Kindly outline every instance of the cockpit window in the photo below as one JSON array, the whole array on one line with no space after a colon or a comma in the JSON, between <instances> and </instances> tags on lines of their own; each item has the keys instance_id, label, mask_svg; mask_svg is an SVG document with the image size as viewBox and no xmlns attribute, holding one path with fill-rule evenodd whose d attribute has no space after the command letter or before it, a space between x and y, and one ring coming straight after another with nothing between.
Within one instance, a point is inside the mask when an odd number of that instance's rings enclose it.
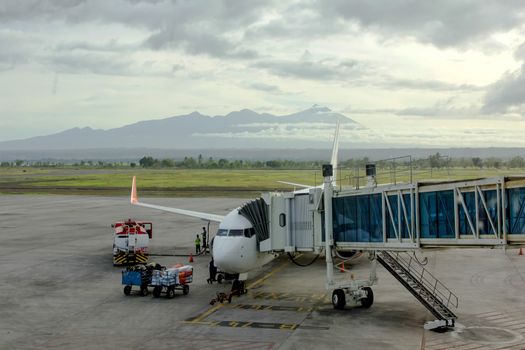
<instances>
[{"instance_id":1,"label":"cockpit window","mask_svg":"<svg viewBox=\"0 0 525 350\"><path fill-rule=\"evenodd\" d=\"M243 231L245 230L239 229L233 229L231 230L230 230L228 235L229 237L232 236L243 236Z\"/></svg>"},{"instance_id":2,"label":"cockpit window","mask_svg":"<svg viewBox=\"0 0 525 350\"><path fill-rule=\"evenodd\" d=\"M226 229L219 229L216 234L216 236L227 236L228 232L228 230Z\"/></svg>"}]
</instances>

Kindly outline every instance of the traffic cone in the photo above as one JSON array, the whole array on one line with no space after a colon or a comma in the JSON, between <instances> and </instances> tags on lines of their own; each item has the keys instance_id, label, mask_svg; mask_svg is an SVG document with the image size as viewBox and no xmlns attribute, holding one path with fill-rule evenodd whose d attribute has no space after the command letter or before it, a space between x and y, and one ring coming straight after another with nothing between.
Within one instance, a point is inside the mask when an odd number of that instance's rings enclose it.
<instances>
[{"instance_id":1,"label":"traffic cone","mask_svg":"<svg viewBox=\"0 0 525 350\"><path fill-rule=\"evenodd\" d=\"M189 260L190 263L194 262L193 256L192 253L190 253Z\"/></svg>"},{"instance_id":2,"label":"traffic cone","mask_svg":"<svg viewBox=\"0 0 525 350\"><path fill-rule=\"evenodd\" d=\"M343 273L345 272L344 263L344 261L343 261L340 266L340 272Z\"/></svg>"},{"instance_id":3,"label":"traffic cone","mask_svg":"<svg viewBox=\"0 0 525 350\"><path fill-rule=\"evenodd\" d=\"M521 247L519 250L519 255L523 255L523 252Z\"/></svg>"}]
</instances>

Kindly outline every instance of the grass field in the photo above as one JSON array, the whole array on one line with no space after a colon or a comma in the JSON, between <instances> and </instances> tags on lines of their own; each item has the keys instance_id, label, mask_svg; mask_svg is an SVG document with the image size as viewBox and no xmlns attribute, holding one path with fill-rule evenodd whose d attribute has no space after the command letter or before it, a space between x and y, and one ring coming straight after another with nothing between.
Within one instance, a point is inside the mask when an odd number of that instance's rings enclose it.
<instances>
[{"instance_id":1,"label":"grass field","mask_svg":"<svg viewBox=\"0 0 525 350\"><path fill-rule=\"evenodd\" d=\"M251 197L266 191L278 191L293 190L293 186L282 184L277 181L285 181L310 185L320 185L322 181L321 170L241 170L173 169L169 170L159 169L100 169L67 167L63 168L45 168L18 167L14 168L0 168L0 193L45 193L68 194L125 195L129 193L132 176L136 174L139 193L148 196L228 196ZM423 169L413 170L411 180L464 179L518 174L525 174L525 169L497 169L455 168L437 170ZM378 183L408 182L411 178L408 169L398 168L395 172L390 169L378 169ZM338 174L338 186L351 186L356 184L357 171L341 170ZM361 186L365 186L364 170L359 173Z\"/></svg>"}]
</instances>

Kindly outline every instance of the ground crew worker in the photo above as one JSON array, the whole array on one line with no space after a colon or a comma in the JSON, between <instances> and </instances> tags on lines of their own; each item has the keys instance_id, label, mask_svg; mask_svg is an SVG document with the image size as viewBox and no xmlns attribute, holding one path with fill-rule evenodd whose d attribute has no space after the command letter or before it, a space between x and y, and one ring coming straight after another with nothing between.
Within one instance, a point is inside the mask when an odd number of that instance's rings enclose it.
<instances>
[{"instance_id":1,"label":"ground crew worker","mask_svg":"<svg viewBox=\"0 0 525 350\"><path fill-rule=\"evenodd\" d=\"M209 276L208 283L211 284L215 281L216 281L217 267L215 266L213 256L211 260L209 263Z\"/></svg>"},{"instance_id":2,"label":"ground crew worker","mask_svg":"<svg viewBox=\"0 0 525 350\"><path fill-rule=\"evenodd\" d=\"M203 229L202 236L202 246L204 250L204 253L206 253L207 243L207 234L206 229L205 227L201 228Z\"/></svg>"},{"instance_id":3,"label":"ground crew worker","mask_svg":"<svg viewBox=\"0 0 525 350\"><path fill-rule=\"evenodd\" d=\"M196 254L199 254L200 253L201 241L199 234L196 235L195 244Z\"/></svg>"}]
</instances>

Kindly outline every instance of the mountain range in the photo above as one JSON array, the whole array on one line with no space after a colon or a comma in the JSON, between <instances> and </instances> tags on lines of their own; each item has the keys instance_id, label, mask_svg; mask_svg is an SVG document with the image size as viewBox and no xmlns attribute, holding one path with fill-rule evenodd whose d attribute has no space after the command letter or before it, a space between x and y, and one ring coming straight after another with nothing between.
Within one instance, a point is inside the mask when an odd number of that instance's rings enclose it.
<instances>
[{"instance_id":1,"label":"mountain range","mask_svg":"<svg viewBox=\"0 0 525 350\"><path fill-rule=\"evenodd\" d=\"M206 157L236 159L268 160L275 159L308 160L320 160L329 158L333 133L338 119L342 125L343 131L358 134L372 131L344 115L332 112L329 108L316 105L297 113L281 116L265 113L261 114L248 109L232 112L223 116L207 116L197 112L158 120L148 120L108 130L94 129L88 127L71 129L49 135L9 141L0 142L0 161L29 160L52 160L71 161L82 160L135 161L146 155L161 158L181 159L187 156L197 157L200 153ZM345 148L342 142L339 153L341 159L358 158L383 159L410 155L417 158L425 158L438 152L451 157L496 157L507 159L516 156L525 157L525 148L490 147L486 148L438 148L434 147L414 148L397 148L376 144L372 149L370 144L353 144L351 148Z\"/></svg>"},{"instance_id":2,"label":"mountain range","mask_svg":"<svg viewBox=\"0 0 525 350\"><path fill-rule=\"evenodd\" d=\"M315 105L310 108L297 113L281 116L277 116L265 113L260 114L248 109L232 112L224 116L206 116L198 112L156 120L143 121L113 129L104 130L87 127L81 128L74 128L53 134L18 140L0 142L0 151L13 150L54 150L136 148L172 149L255 148L325 148L330 144L337 119L344 125L345 130L365 129L362 125L341 114L333 112L326 107ZM312 139L312 133L301 132L308 127L323 131L322 137Z\"/></svg>"}]
</instances>

